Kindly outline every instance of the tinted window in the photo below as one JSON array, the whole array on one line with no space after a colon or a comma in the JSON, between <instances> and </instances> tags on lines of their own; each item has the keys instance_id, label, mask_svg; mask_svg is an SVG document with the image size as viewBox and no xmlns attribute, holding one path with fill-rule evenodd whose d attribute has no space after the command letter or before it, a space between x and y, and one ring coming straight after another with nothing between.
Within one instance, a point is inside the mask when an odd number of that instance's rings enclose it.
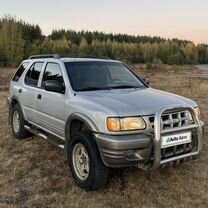
<instances>
[{"instance_id":1,"label":"tinted window","mask_svg":"<svg viewBox=\"0 0 208 208\"><path fill-rule=\"evenodd\" d=\"M121 63L111 62L99 62L101 61L93 62L89 61L87 62L65 62L66 69L73 89L76 91L100 90L109 89L115 89L134 88L138 88L145 87L138 77L135 76L126 66Z\"/></svg>"},{"instance_id":2,"label":"tinted window","mask_svg":"<svg viewBox=\"0 0 208 208\"><path fill-rule=\"evenodd\" d=\"M27 66L28 66L29 62L25 62L21 64L18 68L12 80L13 81L17 82L20 78Z\"/></svg>"},{"instance_id":3,"label":"tinted window","mask_svg":"<svg viewBox=\"0 0 208 208\"><path fill-rule=\"evenodd\" d=\"M42 86L44 86L44 83L47 81L51 80L55 80L59 82L64 85L64 82L60 67L59 66L58 64L54 63L48 63L45 70L43 78Z\"/></svg>"},{"instance_id":4,"label":"tinted window","mask_svg":"<svg viewBox=\"0 0 208 208\"><path fill-rule=\"evenodd\" d=\"M26 74L25 79L25 83L32 86L37 86L40 73L42 69L44 63L43 63L37 62L39 63L34 63L30 68Z\"/></svg>"}]
</instances>

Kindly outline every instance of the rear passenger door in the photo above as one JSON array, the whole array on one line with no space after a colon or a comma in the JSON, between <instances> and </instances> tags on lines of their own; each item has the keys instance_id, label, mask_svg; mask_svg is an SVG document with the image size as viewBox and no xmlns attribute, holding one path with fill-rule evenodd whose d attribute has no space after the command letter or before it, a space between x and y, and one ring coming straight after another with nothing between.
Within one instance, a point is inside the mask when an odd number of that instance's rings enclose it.
<instances>
[{"instance_id":1,"label":"rear passenger door","mask_svg":"<svg viewBox=\"0 0 208 208\"><path fill-rule=\"evenodd\" d=\"M64 138L65 118L64 120L65 104L65 92L61 93L54 92L50 91L46 91L44 88L44 83L47 81L51 80L55 80L59 82L64 86L65 86L65 84L60 65L57 63L47 63L44 71L41 86L37 91L35 103L37 109L36 116L39 125L46 130L48 130L58 136Z\"/></svg>"},{"instance_id":2,"label":"rear passenger door","mask_svg":"<svg viewBox=\"0 0 208 208\"><path fill-rule=\"evenodd\" d=\"M22 107L26 117L26 120L30 122L36 122L35 113L37 110L34 104L35 96L37 92L38 87L39 79L44 63L45 62L36 62L32 64L26 73L25 77L24 78L24 83L21 89L19 89L20 99L22 103Z\"/></svg>"}]
</instances>

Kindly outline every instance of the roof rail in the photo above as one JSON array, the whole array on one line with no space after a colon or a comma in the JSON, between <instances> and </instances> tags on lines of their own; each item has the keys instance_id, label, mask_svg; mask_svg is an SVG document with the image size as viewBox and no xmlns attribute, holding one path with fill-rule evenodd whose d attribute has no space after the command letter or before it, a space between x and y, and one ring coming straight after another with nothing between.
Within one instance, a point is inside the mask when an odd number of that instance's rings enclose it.
<instances>
[{"instance_id":1,"label":"roof rail","mask_svg":"<svg viewBox=\"0 0 208 208\"><path fill-rule=\"evenodd\" d=\"M44 58L53 58L60 59L61 58L59 54L42 54L38 55L33 55L29 57L29 59L33 59Z\"/></svg>"},{"instance_id":2,"label":"roof rail","mask_svg":"<svg viewBox=\"0 0 208 208\"><path fill-rule=\"evenodd\" d=\"M88 58L103 59L109 59L109 60L112 58L105 56L101 56L89 55L75 54L77 53L73 54L64 54L59 56L62 58Z\"/></svg>"},{"instance_id":3,"label":"roof rail","mask_svg":"<svg viewBox=\"0 0 208 208\"><path fill-rule=\"evenodd\" d=\"M110 60L112 58L105 56L98 56L88 55L84 56L86 55L82 56L78 56L78 58L89 58L102 59L106 59Z\"/></svg>"},{"instance_id":4,"label":"roof rail","mask_svg":"<svg viewBox=\"0 0 208 208\"><path fill-rule=\"evenodd\" d=\"M29 57L29 59L48 58L53 58L57 59L64 58L89 58L104 59L111 59L110 57L102 56L87 55L75 54L65 54L61 55L57 54L42 54L38 55L33 55Z\"/></svg>"}]
</instances>

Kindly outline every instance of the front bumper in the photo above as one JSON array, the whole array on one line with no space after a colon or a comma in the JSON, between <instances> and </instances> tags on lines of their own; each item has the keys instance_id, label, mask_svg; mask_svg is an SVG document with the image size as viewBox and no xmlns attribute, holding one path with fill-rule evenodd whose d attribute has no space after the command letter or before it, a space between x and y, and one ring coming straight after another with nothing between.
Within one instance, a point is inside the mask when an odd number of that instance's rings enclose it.
<instances>
[{"instance_id":1,"label":"front bumper","mask_svg":"<svg viewBox=\"0 0 208 208\"><path fill-rule=\"evenodd\" d=\"M168 132L160 129L160 120L162 113L167 110L171 110L171 107L164 107L166 108L161 108L155 116L155 124L154 134L144 134L144 133L129 135L113 135L95 134L96 140L100 153L101 157L103 161L106 166L114 168L119 167L123 167L140 164L143 168L148 169L156 169L163 165L167 163L171 163L180 161L197 155L201 152L202 148L202 143L204 132L204 123L194 116L195 124L190 125L179 129L172 129ZM196 133L197 145L196 150L186 153L175 156L165 159L161 159L161 135L169 133L176 133L185 130L194 130ZM190 107L181 107L181 106L177 108L184 109L191 111L190 112L194 113L194 109Z\"/></svg>"},{"instance_id":2,"label":"front bumper","mask_svg":"<svg viewBox=\"0 0 208 208\"><path fill-rule=\"evenodd\" d=\"M103 161L106 166L115 168L116 167L124 167L129 166L135 164L148 162L151 153L153 136L149 135L142 134L130 135L115 136L99 134L97 135L96 136L96 141L100 151L101 157Z\"/></svg>"}]
</instances>

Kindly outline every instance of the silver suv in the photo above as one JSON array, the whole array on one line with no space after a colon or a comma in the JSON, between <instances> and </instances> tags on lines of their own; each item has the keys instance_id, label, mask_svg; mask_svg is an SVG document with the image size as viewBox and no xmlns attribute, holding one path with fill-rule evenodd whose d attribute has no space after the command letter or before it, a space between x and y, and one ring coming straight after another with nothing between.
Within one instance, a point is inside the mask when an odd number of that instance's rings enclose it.
<instances>
[{"instance_id":1,"label":"silver suv","mask_svg":"<svg viewBox=\"0 0 208 208\"><path fill-rule=\"evenodd\" d=\"M58 54L53 55L41 55L33 56L22 62L11 81L8 102L10 110L10 121L15 138L22 139L32 134L38 135L57 147L64 149L65 155L69 162L71 172L78 186L90 191L99 189L107 183L109 176L109 168L117 168L135 165L146 170L156 169L167 164L175 164L198 155L202 148L203 128L204 124L200 119L200 113L197 104L192 100L173 94L151 88L144 80L139 77L127 66L121 62L107 59L85 58L62 58Z\"/></svg>"}]
</instances>

